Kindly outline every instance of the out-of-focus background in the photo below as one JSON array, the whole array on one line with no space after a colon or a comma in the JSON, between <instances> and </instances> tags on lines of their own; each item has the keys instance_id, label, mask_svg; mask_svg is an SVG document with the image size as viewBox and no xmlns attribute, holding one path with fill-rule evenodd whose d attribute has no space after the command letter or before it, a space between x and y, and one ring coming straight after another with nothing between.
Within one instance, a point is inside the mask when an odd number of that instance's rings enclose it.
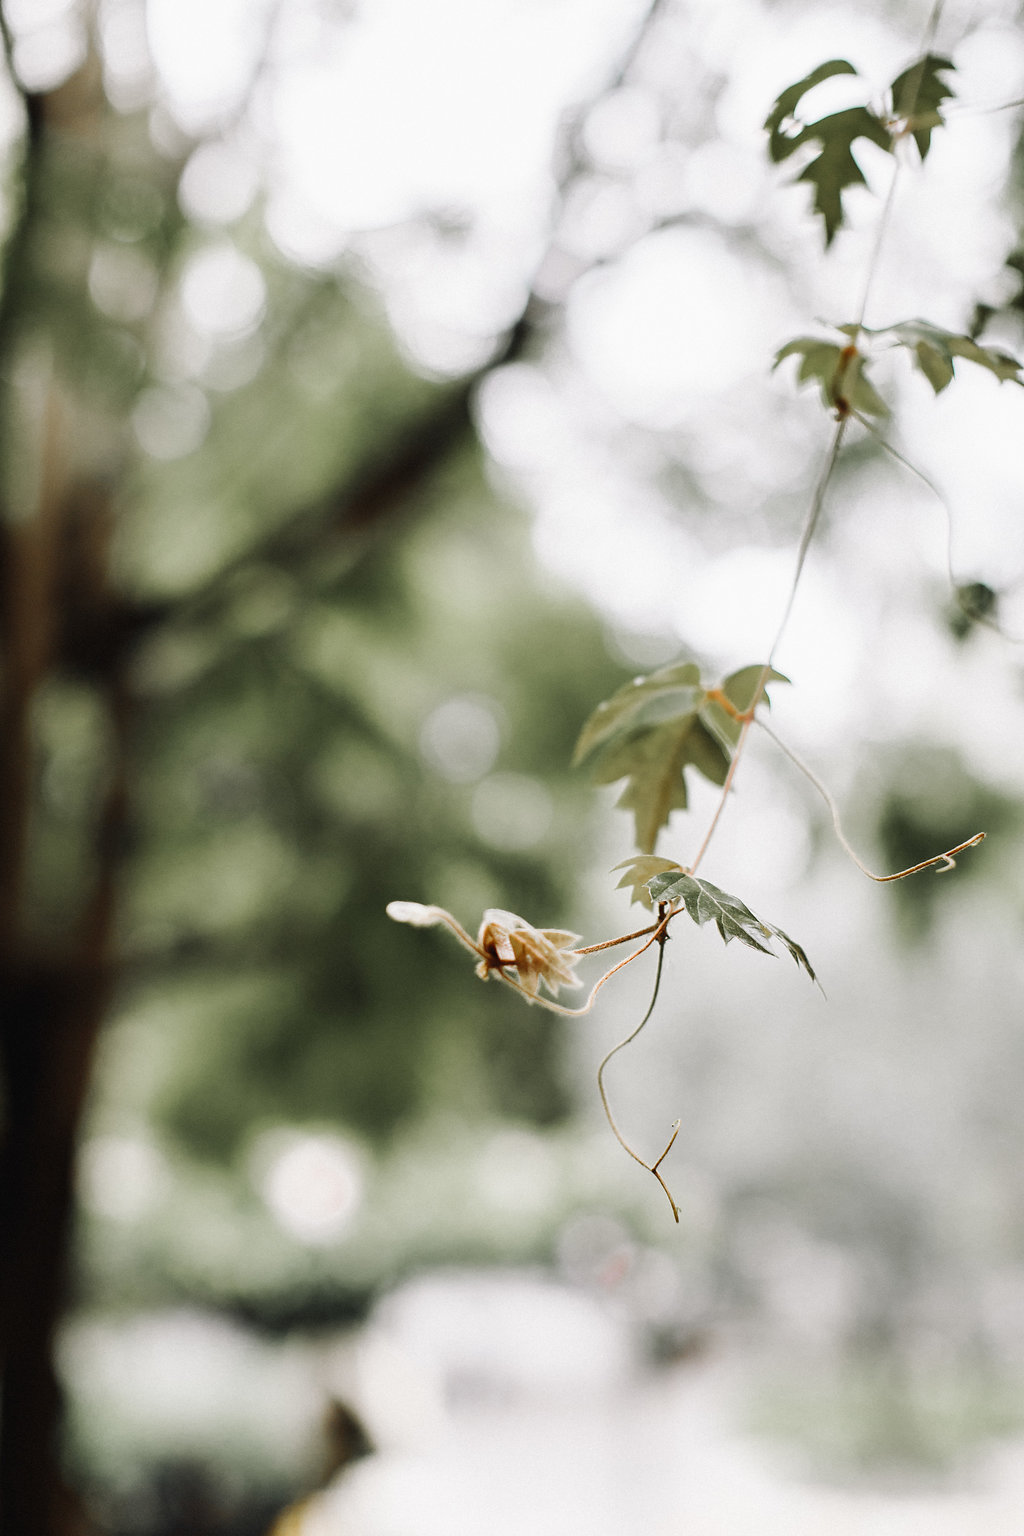
<instances>
[{"instance_id":1,"label":"out-of-focus background","mask_svg":"<svg viewBox=\"0 0 1024 1536\"><path fill-rule=\"evenodd\" d=\"M928 4L731 0L4 0L2 78L0 928L3 1160L0 1169L0 1524L5 1536L95 1530L111 1536L256 1535L335 1473L329 1488L278 1528L327 1536L592 1536L1024 1531L1024 1039L1021 1032L1024 557L1020 389L965 365L943 396L883 356L876 379L895 409L885 434L934 487L854 429L778 657L773 724L837 795L848 834L874 869L900 868L985 830L955 873L875 887L841 855L816 792L766 740L753 741L703 871L805 945L828 1000L789 964L677 928L652 1025L607 1073L616 1116L648 1158L682 1125L665 1167L682 1219L609 1133L593 1081L599 1057L640 1019L652 982L641 961L581 1020L563 1021L477 980L449 936L391 925L389 899L442 903L473 931L487 906L599 940L640 924L607 871L632 850L629 818L567 766L586 714L633 673L688 655L718 676L764 657L780 619L830 421L773 352L792 336L855 318L874 246L889 162L869 144L845 229L826 256L806 188L767 165L762 123L777 92L831 55L849 57L875 100L919 50ZM918 315L1013 350L1022 338L1024 37L1018 0L948 0L934 47L955 59L957 96L925 166L904 175L866 313L875 327ZM658 851L691 859L716 801L698 785ZM820 87L823 110L863 98L863 81Z\"/></svg>"}]
</instances>

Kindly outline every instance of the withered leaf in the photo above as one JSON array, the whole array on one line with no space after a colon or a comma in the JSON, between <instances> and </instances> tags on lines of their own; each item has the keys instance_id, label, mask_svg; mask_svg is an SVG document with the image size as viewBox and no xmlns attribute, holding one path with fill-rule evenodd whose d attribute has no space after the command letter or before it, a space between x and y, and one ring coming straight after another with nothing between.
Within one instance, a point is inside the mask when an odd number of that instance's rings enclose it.
<instances>
[{"instance_id":1,"label":"withered leaf","mask_svg":"<svg viewBox=\"0 0 1024 1536\"><path fill-rule=\"evenodd\" d=\"M660 856L649 854L640 854L623 861L614 867L613 871L626 870L615 889L621 889L627 887L631 888L631 904L639 902L650 910L653 905L652 898L647 888L647 882L656 874L672 871L682 873L682 868L677 862Z\"/></svg>"}]
</instances>

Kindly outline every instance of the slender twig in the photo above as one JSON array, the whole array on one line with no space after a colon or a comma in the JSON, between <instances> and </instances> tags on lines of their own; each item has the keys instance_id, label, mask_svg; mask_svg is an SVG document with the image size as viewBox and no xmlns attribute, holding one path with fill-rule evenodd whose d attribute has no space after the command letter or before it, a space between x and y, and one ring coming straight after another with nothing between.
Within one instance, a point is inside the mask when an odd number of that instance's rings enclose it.
<instances>
[{"instance_id":1,"label":"slender twig","mask_svg":"<svg viewBox=\"0 0 1024 1536\"><path fill-rule=\"evenodd\" d=\"M952 848L895 873L883 875L876 874L865 865L849 842L843 830L837 804L832 794L804 760L778 736L776 732L762 719L756 723L815 788L828 807L836 837L844 851L861 872L877 883L895 882L917 873L937 866L937 873L944 873L955 868L955 856L962 852L979 844L986 836L985 832L980 832Z\"/></svg>"},{"instance_id":2,"label":"slender twig","mask_svg":"<svg viewBox=\"0 0 1024 1536\"><path fill-rule=\"evenodd\" d=\"M1008 643L1015 645L1024 645L1024 637L1010 633L999 623L983 614L970 612L961 595L962 578L958 578L954 568L953 557L954 524L952 511L949 501L932 479L891 444L868 418L856 413L858 420L871 434L880 447L905 469L916 477L934 496L942 508L946 522L946 546L945 550L947 575L952 595L958 606L972 622L990 629ZM1004 592L1013 590L1015 584L1011 582L1002 587Z\"/></svg>"},{"instance_id":3,"label":"slender twig","mask_svg":"<svg viewBox=\"0 0 1024 1536\"><path fill-rule=\"evenodd\" d=\"M794 571L786 603L776 633L769 650L765 671L765 681L790 620L809 549L818 528L827 492L836 469L848 425L848 419L845 415L836 425L823 467L815 486L810 507L798 549Z\"/></svg>"},{"instance_id":4,"label":"slender twig","mask_svg":"<svg viewBox=\"0 0 1024 1536\"><path fill-rule=\"evenodd\" d=\"M882 212L879 219L872 254L868 264L851 340L856 343L864 326L871 290L880 265L882 249L889 230L902 166L896 155L899 140L909 132L924 75L926 59L931 50L941 17L944 0L937 0L928 18L919 49L919 61L910 79L913 83L908 93L908 102L904 113L905 123L902 132L893 135L890 146L893 155L894 167Z\"/></svg>"},{"instance_id":5,"label":"slender twig","mask_svg":"<svg viewBox=\"0 0 1024 1536\"><path fill-rule=\"evenodd\" d=\"M848 422L848 416L844 414L836 425L827 455L815 486L799 546L786 604L766 661L754 690L751 704L743 720L739 737L734 748L731 761L713 817L689 869L692 875L703 860L723 814L748 738L754 711L770 675L775 654L787 627L801 579L808 551L819 523L827 491L838 461Z\"/></svg>"},{"instance_id":6,"label":"slender twig","mask_svg":"<svg viewBox=\"0 0 1024 1536\"><path fill-rule=\"evenodd\" d=\"M604 941L592 945L578 947L572 952L576 955L587 955L599 952L645 936L653 932L657 926L655 923L644 928L622 936Z\"/></svg>"},{"instance_id":7,"label":"slender twig","mask_svg":"<svg viewBox=\"0 0 1024 1536\"><path fill-rule=\"evenodd\" d=\"M982 105L966 102L951 102L944 105L944 111L957 117L988 115L1024 107L1024 98L1018 98L1013 100L991 105Z\"/></svg>"},{"instance_id":8,"label":"slender twig","mask_svg":"<svg viewBox=\"0 0 1024 1536\"><path fill-rule=\"evenodd\" d=\"M695 873L709 847L725 809L749 733L751 718L747 718L743 722L716 808L701 844L689 867L689 874ZM759 697L763 685L763 681L755 692L755 698ZM767 677L767 667L763 675Z\"/></svg>"},{"instance_id":9,"label":"slender twig","mask_svg":"<svg viewBox=\"0 0 1024 1536\"><path fill-rule=\"evenodd\" d=\"M871 292L880 262L882 248L890 226L901 169L899 161L895 160L895 140L893 143L894 167L882 212L880 216L871 256L866 271L859 305L856 312L855 329L852 334L851 340L855 345L864 327L867 310Z\"/></svg>"},{"instance_id":10,"label":"slender twig","mask_svg":"<svg viewBox=\"0 0 1024 1536\"><path fill-rule=\"evenodd\" d=\"M664 1150L653 1164L646 1161L627 1141L621 1132L613 1116L604 1084L604 1072L613 1057L636 1039L651 1018L659 995L667 935L663 927L659 940L659 953L652 995L647 1009L639 1024L629 1034L606 1053L597 1070L597 1083L605 1115L609 1125L618 1142L630 1157L654 1176L664 1191L669 1201L675 1222L679 1223L680 1215L679 1208L658 1169L675 1142L680 1126L680 1121L674 1121L671 1136Z\"/></svg>"},{"instance_id":11,"label":"slender twig","mask_svg":"<svg viewBox=\"0 0 1024 1536\"><path fill-rule=\"evenodd\" d=\"M890 457L918 479L933 495L942 508L946 523L946 546L945 550L947 574L950 585L955 589L958 584L953 565L953 544L954 532L952 510L947 499L933 480L886 439L870 419L857 413L857 418L878 444Z\"/></svg>"},{"instance_id":12,"label":"slender twig","mask_svg":"<svg viewBox=\"0 0 1024 1536\"><path fill-rule=\"evenodd\" d=\"M925 28L920 47L920 53L925 56L932 50L946 0L935 0L927 22Z\"/></svg>"}]
</instances>

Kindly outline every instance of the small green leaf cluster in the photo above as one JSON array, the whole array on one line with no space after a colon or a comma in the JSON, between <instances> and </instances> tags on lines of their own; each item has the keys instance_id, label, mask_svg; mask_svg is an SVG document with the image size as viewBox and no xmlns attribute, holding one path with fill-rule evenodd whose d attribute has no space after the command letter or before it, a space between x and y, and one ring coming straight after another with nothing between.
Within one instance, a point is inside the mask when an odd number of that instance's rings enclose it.
<instances>
[{"instance_id":1,"label":"small green leaf cluster","mask_svg":"<svg viewBox=\"0 0 1024 1536\"><path fill-rule=\"evenodd\" d=\"M636 852L618 865L619 887L657 916L639 931L581 947L567 930L538 929L506 911L488 911L475 941L445 909L392 902L391 916L417 925L444 923L476 958L481 979L494 975L543 1008L577 1016L588 1012L602 988L618 971L658 945L658 961L651 1001L639 1025L605 1056L598 1070L598 1086L609 1124L624 1149L662 1183L678 1221L678 1209L658 1171L676 1137L653 1164L634 1151L615 1125L602 1078L609 1061L643 1030L657 1002L669 926L684 913L697 927L713 923L725 944L735 941L766 955L784 949L813 982L818 980L803 948L782 929L756 915L742 900L697 875L727 800L758 708L770 707L767 686L784 678L767 660L735 670L718 685L707 684L696 662L685 660L631 680L598 706L583 725L573 757L600 785L624 781L617 805L633 814ZM928 52L895 77L880 103L856 105L810 121L799 115L805 95L832 77L857 75L846 59L829 60L779 94L765 123L771 161L781 163L804 150L797 179L812 187L814 211L823 218L826 248L846 220L845 192L867 180L853 150L862 139L892 157L911 139L922 162L930 152L933 130L943 124L943 106L955 94L944 77L955 67L950 59ZM814 490L782 625L768 654L773 657L785 626L850 418L885 418L890 409L868 374L881 349L901 349L937 395L952 383L958 359L983 367L1001 382L1024 383L1021 362L975 338L916 318L872 330L863 323L865 299L857 321L836 326L832 335L800 335L778 349L774 367L795 356L799 382L814 382L837 422L829 457ZM723 791L707 832L688 868L655 852L673 811L689 808L690 769ZM886 884L930 868L951 869L958 853L981 842L982 832L891 874L875 875L858 857L844 836L832 796L807 766L779 741L782 750L819 790L831 810L837 838L855 863L870 879ZM542 983L551 993L578 984L574 965L585 957L640 940L639 946L600 976L582 1007L570 1009L541 995ZM998 595L980 582L956 587L959 620L964 627L993 620ZM890 205L885 203L868 277L874 272Z\"/></svg>"},{"instance_id":2,"label":"small green leaf cluster","mask_svg":"<svg viewBox=\"0 0 1024 1536\"><path fill-rule=\"evenodd\" d=\"M1012 356L1000 350L983 346L969 335L954 333L925 320L914 319L866 334L891 337L896 345L903 347L910 355L914 364L926 378L937 395L954 379L954 359L963 358L992 372L1000 382L1009 381L1022 384L1021 363Z\"/></svg>"},{"instance_id":3,"label":"small green leaf cluster","mask_svg":"<svg viewBox=\"0 0 1024 1536\"><path fill-rule=\"evenodd\" d=\"M857 75L854 66L844 59L830 59L779 94L764 125L769 135L769 156L774 163L781 163L805 146L814 146L817 151L795 179L814 188L813 210L823 218L827 248L844 222L843 193L852 186L866 185L866 178L852 150L858 139L865 139L891 155L903 137L912 135L923 161L929 152L932 130L943 123L942 104L954 94L941 75L956 68L950 59L928 53L895 78L887 93L888 110L880 113L865 105L848 108L808 123L797 116L801 100L812 88L837 75Z\"/></svg>"},{"instance_id":4,"label":"small green leaf cluster","mask_svg":"<svg viewBox=\"0 0 1024 1536\"><path fill-rule=\"evenodd\" d=\"M817 380L823 401L841 419L851 413L874 416L888 416L888 407L867 376L865 358L857 346L851 342L844 346L817 337L803 336L792 340L779 349L774 360L773 369L790 356L799 356L798 382ZM849 335L857 328L843 325L839 330Z\"/></svg>"},{"instance_id":5,"label":"small green leaf cluster","mask_svg":"<svg viewBox=\"0 0 1024 1536\"><path fill-rule=\"evenodd\" d=\"M756 703L767 702L766 684L787 679L767 665L751 665L729 675L718 688L708 688L701 680L699 666L687 661L635 679L598 706L584 725L575 750L574 764L588 766L597 783L611 783L623 778L628 780L617 804L634 812L636 844L641 853L651 855L673 809L687 809L688 795L685 770L691 767L715 785L724 785L744 720L751 717Z\"/></svg>"},{"instance_id":6,"label":"small green leaf cluster","mask_svg":"<svg viewBox=\"0 0 1024 1536\"><path fill-rule=\"evenodd\" d=\"M690 874L677 866L675 870L667 870L654 875L646 882L651 896L659 902L681 903L690 918L700 927L713 920L725 944L734 939L763 953L773 953L763 940L777 938L794 960L814 982L817 978L804 950L780 928L759 918L738 898L723 891L712 883Z\"/></svg>"},{"instance_id":7,"label":"small green leaf cluster","mask_svg":"<svg viewBox=\"0 0 1024 1536\"><path fill-rule=\"evenodd\" d=\"M850 414L880 417L889 415L889 408L867 376L868 361L856 343L861 335L884 341L908 354L914 367L925 377L937 396L953 381L955 359L964 359L988 370L999 380L1023 384L1022 363L1005 351L984 346L967 334L954 333L923 319L913 319L875 330L857 324L844 324L835 329L849 339L845 345L816 336L796 337L777 350L773 368L791 356L799 356L798 382L817 381L825 406L835 411L839 420Z\"/></svg>"}]
</instances>

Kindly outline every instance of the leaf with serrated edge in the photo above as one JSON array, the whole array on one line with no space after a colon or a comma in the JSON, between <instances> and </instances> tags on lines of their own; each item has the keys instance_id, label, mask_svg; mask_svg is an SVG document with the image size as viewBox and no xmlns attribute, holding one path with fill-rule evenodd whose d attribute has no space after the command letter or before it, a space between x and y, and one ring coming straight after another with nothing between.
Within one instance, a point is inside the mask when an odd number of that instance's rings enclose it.
<instances>
[{"instance_id":1,"label":"leaf with serrated edge","mask_svg":"<svg viewBox=\"0 0 1024 1536\"><path fill-rule=\"evenodd\" d=\"M995 349L984 347L966 335L951 335L948 341L950 351L953 355L973 362L993 373L1001 382L1008 381L1020 384L1024 382L1021 377L1022 363L1011 355Z\"/></svg>"},{"instance_id":2,"label":"leaf with serrated edge","mask_svg":"<svg viewBox=\"0 0 1024 1536\"><path fill-rule=\"evenodd\" d=\"M620 690L594 712L584 726L573 757L576 764L587 762L597 783L609 783L624 777L628 780L617 804L634 812L637 845L643 853L653 853L657 836L674 809L686 809L688 798L684 769L692 766L716 784L724 783L730 756L699 718L698 711L706 697L697 665L682 662L637 679Z\"/></svg>"},{"instance_id":3,"label":"leaf with serrated edge","mask_svg":"<svg viewBox=\"0 0 1024 1536\"><path fill-rule=\"evenodd\" d=\"M954 367L950 356L928 341L920 340L912 349L912 355L917 366L933 389L936 395L948 386L954 377Z\"/></svg>"},{"instance_id":4,"label":"leaf with serrated edge","mask_svg":"<svg viewBox=\"0 0 1024 1536\"><path fill-rule=\"evenodd\" d=\"M792 135L783 132L783 124L794 117L797 107L803 96L819 83L840 74L857 75L854 66L844 59L837 58L825 62L799 81L785 90L778 96L764 125L770 136L769 151L771 158L776 164L788 157L802 140L800 134Z\"/></svg>"},{"instance_id":5,"label":"leaf with serrated edge","mask_svg":"<svg viewBox=\"0 0 1024 1536\"><path fill-rule=\"evenodd\" d=\"M673 810L688 808L685 769L692 767L717 786L725 781L739 727L701 684L699 670L694 663L681 663L632 681L595 710L584 726L574 754L574 763L587 763L596 782L608 784L624 777L628 781L617 804L634 812L637 847L644 853L653 854L657 838ZM764 667L755 665L731 674L718 689L742 713ZM784 680L773 670L765 681Z\"/></svg>"},{"instance_id":6,"label":"leaf with serrated edge","mask_svg":"<svg viewBox=\"0 0 1024 1536\"><path fill-rule=\"evenodd\" d=\"M634 811L636 843L641 852L653 853L659 832L667 823L672 809L687 809L688 799L684 769L691 765L716 784L724 783L730 759L723 747L702 723L694 711L677 720L639 733L611 745L594 766L594 775L598 782L608 782L628 776L628 782L617 803L618 807Z\"/></svg>"},{"instance_id":7,"label":"leaf with serrated edge","mask_svg":"<svg viewBox=\"0 0 1024 1536\"><path fill-rule=\"evenodd\" d=\"M949 58L929 54L911 65L894 80L891 87L894 116L904 119L915 140L922 162L929 152L932 129L943 125L942 104L955 96L956 92L940 78L942 73L955 70L956 66Z\"/></svg>"},{"instance_id":8,"label":"leaf with serrated edge","mask_svg":"<svg viewBox=\"0 0 1024 1536\"><path fill-rule=\"evenodd\" d=\"M783 162L802 146L816 143L820 149L796 178L814 188L814 210L824 219L826 248L830 245L844 219L843 192L852 186L865 184L864 174L852 151L858 138L865 138L891 154L894 147L889 125L866 106L854 106L801 125L795 118L800 99L814 86L835 75L857 74L847 60L835 59L825 63L779 94L764 125L769 135L769 156L773 163ZM951 94L938 77L937 71L949 66L947 61L930 56L917 65L917 83L912 82L915 105L936 117L941 100ZM933 123L914 117L917 134L929 135ZM902 75L892 89L904 88Z\"/></svg>"},{"instance_id":9,"label":"leaf with serrated edge","mask_svg":"<svg viewBox=\"0 0 1024 1536\"><path fill-rule=\"evenodd\" d=\"M842 382L842 395L854 412L860 415L889 416L889 407L874 388L866 374L865 361L859 352L846 369ZM839 391L836 390L836 403L839 403Z\"/></svg>"},{"instance_id":10,"label":"leaf with serrated edge","mask_svg":"<svg viewBox=\"0 0 1024 1536\"><path fill-rule=\"evenodd\" d=\"M777 938L784 946L797 965L803 969L813 982L818 982L817 976L813 970L803 947L790 938L786 933L774 924L764 923L763 926L769 929L773 937Z\"/></svg>"},{"instance_id":11,"label":"leaf with serrated edge","mask_svg":"<svg viewBox=\"0 0 1024 1536\"><path fill-rule=\"evenodd\" d=\"M647 889L647 882L656 874L672 871L682 872L681 867L677 862L655 855L643 854L633 856L614 866L612 873L624 868L626 872L617 884L616 889L631 887L631 904L639 902L649 909L653 906L651 895Z\"/></svg>"},{"instance_id":12,"label":"leaf with serrated edge","mask_svg":"<svg viewBox=\"0 0 1024 1536\"><path fill-rule=\"evenodd\" d=\"M683 663L660 669L648 676L636 678L598 706L584 724L574 752L573 764L577 766L586 761L618 734L645 725L652 725L672 714L683 714L693 708L702 692L699 667L692 663ZM658 714L659 708L670 712Z\"/></svg>"},{"instance_id":13,"label":"leaf with serrated edge","mask_svg":"<svg viewBox=\"0 0 1024 1536\"><path fill-rule=\"evenodd\" d=\"M851 149L858 138L865 138L887 151L891 151L891 134L879 118L865 107L853 107L826 117L806 127L801 136L804 142L817 141L821 147L817 156L809 162L797 178L797 182L806 182L814 188L813 210L822 216L825 226L825 245L829 246L844 221L842 193L852 186L866 185L866 179Z\"/></svg>"},{"instance_id":14,"label":"leaf with serrated edge","mask_svg":"<svg viewBox=\"0 0 1024 1536\"><path fill-rule=\"evenodd\" d=\"M795 355L801 358L797 376L799 384L816 379L821 390L823 402L828 408L835 408L833 385L843 349L836 344L811 337L799 337L779 349L774 360L773 371L787 358Z\"/></svg>"},{"instance_id":15,"label":"leaf with serrated edge","mask_svg":"<svg viewBox=\"0 0 1024 1536\"><path fill-rule=\"evenodd\" d=\"M952 332L925 320L913 319L869 332L874 336L892 336L900 346L904 347L937 394L948 385L954 375L954 358L961 357L987 369L1000 380L1023 384L1021 362L1010 354L983 346L968 335Z\"/></svg>"},{"instance_id":16,"label":"leaf with serrated edge","mask_svg":"<svg viewBox=\"0 0 1024 1536\"><path fill-rule=\"evenodd\" d=\"M738 898L723 891L709 882L684 872L677 875L666 872L654 875L646 884L652 897L656 901L681 902L689 917L699 925L714 921L725 944L735 938L747 945L768 954L773 953L761 939L778 939L797 964L805 971L812 981L818 981L803 948L776 926L760 919Z\"/></svg>"},{"instance_id":17,"label":"leaf with serrated edge","mask_svg":"<svg viewBox=\"0 0 1024 1536\"><path fill-rule=\"evenodd\" d=\"M861 414L884 416L889 414L888 408L867 377L865 358L858 352L843 364L844 348L814 337L799 337L780 348L774 361L773 369L789 356L800 355L801 361L798 371L798 383L814 379L818 381L824 405L832 409L848 407ZM847 333L852 328L843 326L837 328Z\"/></svg>"}]
</instances>

